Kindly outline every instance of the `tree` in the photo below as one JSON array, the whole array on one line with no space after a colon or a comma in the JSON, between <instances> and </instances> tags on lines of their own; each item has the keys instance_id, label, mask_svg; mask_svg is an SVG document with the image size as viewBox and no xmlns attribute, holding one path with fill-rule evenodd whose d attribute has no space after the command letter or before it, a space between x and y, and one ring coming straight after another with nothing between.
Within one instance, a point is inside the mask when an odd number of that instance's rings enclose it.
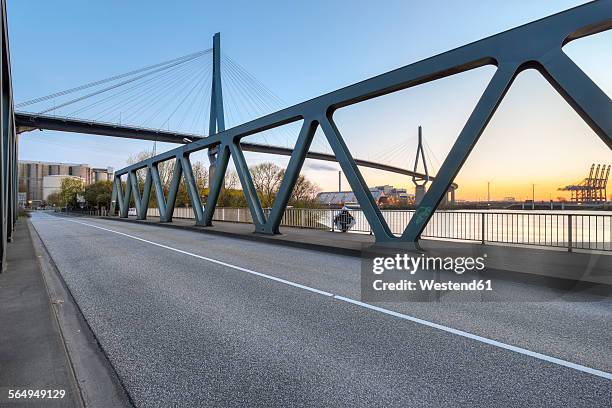
<instances>
[{"instance_id":1,"label":"tree","mask_svg":"<svg viewBox=\"0 0 612 408\"><path fill-rule=\"evenodd\" d=\"M228 170L224 178L224 184L225 188L230 189L239 189L240 185L240 182L239 177L236 171L234 170Z\"/></svg>"},{"instance_id":2,"label":"tree","mask_svg":"<svg viewBox=\"0 0 612 408\"><path fill-rule=\"evenodd\" d=\"M70 207L77 207L77 196L82 196L84 192L84 184L83 180L79 178L70 177L66 177L62 179L59 196L60 195L62 205L66 205Z\"/></svg>"},{"instance_id":3,"label":"tree","mask_svg":"<svg viewBox=\"0 0 612 408\"><path fill-rule=\"evenodd\" d=\"M166 188L170 185L173 173L175 163L175 159L171 159L163 162L158 163L157 167L162 185ZM130 165L146 160L154 156L153 150L145 150L129 157L126 164ZM144 184L145 180L145 171L143 170L141 171L137 171L137 178L140 185Z\"/></svg>"},{"instance_id":4,"label":"tree","mask_svg":"<svg viewBox=\"0 0 612 408\"><path fill-rule=\"evenodd\" d=\"M64 204L61 197L59 192L54 192L56 193L51 193L47 198L47 202L48 204L56 207L60 207Z\"/></svg>"},{"instance_id":5,"label":"tree","mask_svg":"<svg viewBox=\"0 0 612 408\"><path fill-rule=\"evenodd\" d=\"M167 196L173 178L176 161L174 158L157 164L157 167L163 189L164 198ZM208 171L206 165L200 161L192 163L192 170L200 196L204 194L208 184ZM175 204L177 207L190 205L191 203L184 176L181 178ZM128 158L127 163L131 165L153 157L154 155L152 150L144 150ZM146 174L145 169L136 172L140 193L143 193ZM157 207L157 197L155 191L155 184L151 188L150 207Z\"/></svg>"},{"instance_id":6,"label":"tree","mask_svg":"<svg viewBox=\"0 0 612 408\"><path fill-rule=\"evenodd\" d=\"M285 170L271 162L265 162L249 168L254 184L260 198L262 207L271 207L279 190L281 183L285 176ZM309 180L303 175L299 175L289 201L289 205L301 207L309 207L313 206L315 197L319 189L317 185Z\"/></svg>"},{"instance_id":7,"label":"tree","mask_svg":"<svg viewBox=\"0 0 612 408\"><path fill-rule=\"evenodd\" d=\"M272 162L265 162L249 168L254 185L258 193L263 208L271 207L284 175L284 170Z\"/></svg>"},{"instance_id":8,"label":"tree","mask_svg":"<svg viewBox=\"0 0 612 408\"><path fill-rule=\"evenodd\" d=\"M85 187L84 192L84 196L88 206L91 207L101 208L102 207L110 208L110 204L112 193L112 181L99 181Z\"/></svg>"},{"instance_id":9,"label":"tree","mask_svg":"<svg viewBox=\"0 0 612 408\"><path fill-rule=\"evenodd\" d=\"M259 197L262 207L271 207L275 199L286 171L272 162L265 162L249 167L254 185ZM238 174L233 170L228 170L224 177L224 187L221 191L217 204L220 207L246 207L246 203ZM296 184L289 201L290 205L298 207L311 207L315 205L315 196L319 190L318 186L301 174L297 179ZM192 164L192 170L198 191L201 197L205 197L209 194L208 175L208 168L204 163L198 161ZM167 196L173 177L175 165L175 158L157 164L165 198ZM183 175L180 182L175 204L176 207L191 205L189 193ZM128 164L134 164L153 157L153 150L146 150L128 158ZM140 193L144 190L146 171L143 169L136 172ZM153 184L151 192L150 207L158 206ZM91 205L98 205L97 199L87 198L88 203L96 203Z\"/></svg>"},{"instance_id":10,"label":"tree","mask_svg":"<svg viewBox=\"0 0 612 408\"><path fill-rule=\"evenodd\" d=\"M207 166L200 161L196 161L198 162L192 163L192 169L194 177L196 181L197 188L201 195L204 190L209 187L208 184L208 175L209 177Z\"/></svg>"},{"instance_id":11,"label":"tree","mask_svg":"<svg viewBox=\"0 0 612 408\"><path fill-rule=\"evenodd\" d=\"M319 191L319 187L314 183L309 180L303 175L299 175L289 201L289 205L296 207L305 207L305 208L314 206L315 202L315 197ZM283 178L284 176L284 170L283 172Z\"/></svg>"}]
</instances>

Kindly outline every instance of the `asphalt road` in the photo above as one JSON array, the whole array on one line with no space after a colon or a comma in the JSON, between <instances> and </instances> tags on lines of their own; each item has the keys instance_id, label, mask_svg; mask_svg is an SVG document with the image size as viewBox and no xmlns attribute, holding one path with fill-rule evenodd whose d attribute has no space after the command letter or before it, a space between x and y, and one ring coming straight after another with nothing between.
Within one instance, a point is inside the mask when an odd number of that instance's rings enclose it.
<instances>
[{"instance_id":1,"label":"asphalt road","mask_svg":"<svg viewBox=\"0 0 612 408\"><path fill-rule=\"evenodd\" d=\"M200 406L548 406L597 407L612 406L612 300L585 294L562 296L548 288L505 282L494 282L510 291L524 291L548 300L540 302L422 302L375 304L383 309L375 310L351 302L359 299L360 259L192 232L91 218L67 218L36 212L31 219L84 315L137 407ZM431 324L441 324L450 330L440 330ZM469 338L465 332L488 339ZM406 315L424 321L407 321Z\"/></svg>"}]
</instances>

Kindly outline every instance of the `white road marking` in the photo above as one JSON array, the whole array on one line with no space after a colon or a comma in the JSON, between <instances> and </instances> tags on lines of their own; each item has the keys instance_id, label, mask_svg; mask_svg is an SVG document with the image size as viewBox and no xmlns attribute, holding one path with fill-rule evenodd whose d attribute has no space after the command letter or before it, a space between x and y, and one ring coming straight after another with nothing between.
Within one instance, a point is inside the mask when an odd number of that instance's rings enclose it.
<instances>
[{"instance_id":1,"label":"white road marking","mask_svg":"<svg viewBox=\"0 0 612 408\"><path fill-rule=\"evenodd\" d=\"M612 380L612 373L610 373L543 354L460 330L380 307L311 287L252 270L228 263L175 248L118 231L92 224L65 218L60 218L66 221L75 223L95 228L123 236L203 260L271 280L301 289L367 309L429 327L503 349L511 351L579 371L610 380Z\"/></svg>"}]
</instances>

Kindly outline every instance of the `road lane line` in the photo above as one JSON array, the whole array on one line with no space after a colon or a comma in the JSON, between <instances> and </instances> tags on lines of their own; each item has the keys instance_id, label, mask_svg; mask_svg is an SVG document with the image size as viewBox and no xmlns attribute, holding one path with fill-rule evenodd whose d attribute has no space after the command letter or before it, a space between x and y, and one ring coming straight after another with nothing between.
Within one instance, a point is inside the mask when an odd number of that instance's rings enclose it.
<instances>
[{"instance_id":1,"label":"road lane line","mask_svg":"<svg viewBox=\"0 0 612 408\"><path fill-rule=\"evenodd\" d=\"M610 373L575 363L522 348L453 328L380 307L304 285L228 263L179 249L118 231L96 225L61 217L63 220L102 230L123 236L186 255L190 256L233 269L281 283L331 298L373 311L405 320L439 330L476 341L492 346L521 354L544 361L562 366L610 380L612 380L612 373Z\"/></svg>"}]
</instances>

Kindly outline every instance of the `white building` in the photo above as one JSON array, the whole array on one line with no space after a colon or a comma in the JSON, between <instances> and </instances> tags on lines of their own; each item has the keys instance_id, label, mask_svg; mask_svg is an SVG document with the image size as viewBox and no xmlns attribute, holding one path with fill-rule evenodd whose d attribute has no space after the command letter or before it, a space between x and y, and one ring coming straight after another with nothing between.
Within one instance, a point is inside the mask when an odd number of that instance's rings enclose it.
<instances>
[{"instance_id":1,"label":"white building","mask_svg":"<svg viewBox=\"0 0 612 408\"><path fill-rule=\"evenodd\" d=\"M85 180L82 177L66 175L48 175L43 177L42 186L43 200L46 201L51 194L59 192L61 188L62 180L69 178L76 179L81 181L85 184Z\"/></svg>"}]
</instances>

